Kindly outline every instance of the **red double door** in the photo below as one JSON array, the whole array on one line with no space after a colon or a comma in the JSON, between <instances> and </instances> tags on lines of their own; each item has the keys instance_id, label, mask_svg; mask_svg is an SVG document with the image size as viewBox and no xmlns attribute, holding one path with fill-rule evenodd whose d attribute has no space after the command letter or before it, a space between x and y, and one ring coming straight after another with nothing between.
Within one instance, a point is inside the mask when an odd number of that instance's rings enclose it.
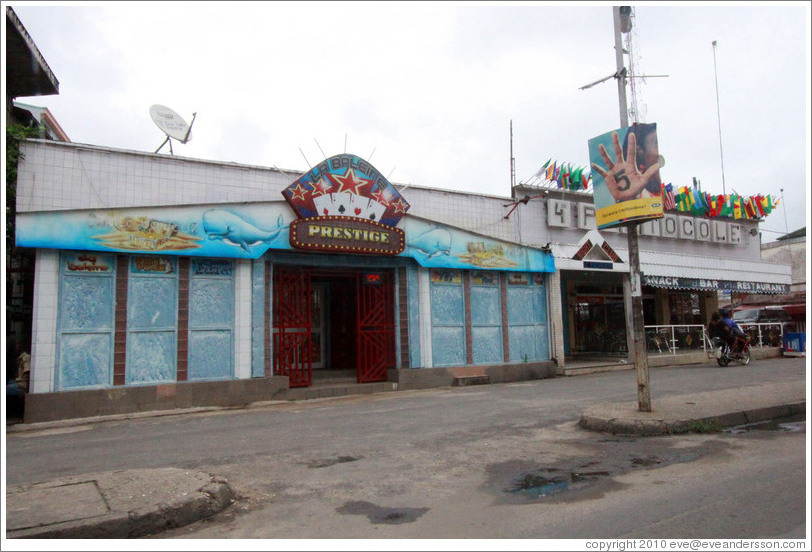
<instances>
[{"instance_id":1,"label":"red double door","mask_svg":"<svg viewBox=\"0 0 812 552\"><path fill-rule=\"evenodd\" d=\"M335 368L355 368L358 383L386 381L388 369L395 366L393 279L391 271L326 271L305 267L275 267L273 278L273 374L289 376L290 387L307 387L312 384L314 358L322 353L316 340L329 339L330 360L326 364L349 363L349 366L331 366ZM314 333L314 326L320 326L315 318L322 315L320 311L326 305L314 305L314 279L322 283L327 282L329 291L327 304L332 310L325 318L330 330Z\"/></svg>"}]
</instances>

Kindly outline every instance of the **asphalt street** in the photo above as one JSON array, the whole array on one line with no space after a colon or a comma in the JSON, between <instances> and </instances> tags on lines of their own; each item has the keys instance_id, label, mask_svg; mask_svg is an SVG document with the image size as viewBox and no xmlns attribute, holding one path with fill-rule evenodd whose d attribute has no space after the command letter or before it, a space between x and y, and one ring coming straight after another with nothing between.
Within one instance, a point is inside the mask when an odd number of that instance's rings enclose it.
<instances>
[{"instance_id":1,"label":"asphalt street","mask_svg":"<svg viewBox=\"0 0 812 552\"><path fill-rule=\"evenodd\" d=\"M391 393L258 406L250 408L88 423L7 434L7 485L31 485L59 478L88 476L119 470L179 470L209 474L228 484L235 494L234 503L206 520L156 534L156 538L332 538L573 538L643 536L715 538L805 536L805 430L699 434L658 437L615 436L578 428L579 414L608 403L627 403L636 399L636 376L632 370L507 384ZM772 385L808 386L805 358L764 359L745 367L720 368L714 364L656 368L651 373L652 406L687 395L710 401L709 392L739 390L745 399ZM564 486L554 493L538 490Z\"/></svg>"}]
</instances>

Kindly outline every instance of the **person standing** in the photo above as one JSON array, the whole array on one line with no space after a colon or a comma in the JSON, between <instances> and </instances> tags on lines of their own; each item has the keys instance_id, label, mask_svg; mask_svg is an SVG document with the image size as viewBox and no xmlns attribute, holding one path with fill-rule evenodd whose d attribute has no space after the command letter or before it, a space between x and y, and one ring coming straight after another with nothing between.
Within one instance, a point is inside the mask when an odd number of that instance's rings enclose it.
<instances>
[{"instance_id":1,"label":"person standing","mask_svg":"<svg viewBox=\"0 0 812 552\"><path fill-rule=\"evenodd\" d=\"M18 369L17 364L18 355L19 353L15 333L7 325L6 354L6 368L7 372L6 377L7 382L14 380L17 376Z\"/></svg>"}]
</instances>

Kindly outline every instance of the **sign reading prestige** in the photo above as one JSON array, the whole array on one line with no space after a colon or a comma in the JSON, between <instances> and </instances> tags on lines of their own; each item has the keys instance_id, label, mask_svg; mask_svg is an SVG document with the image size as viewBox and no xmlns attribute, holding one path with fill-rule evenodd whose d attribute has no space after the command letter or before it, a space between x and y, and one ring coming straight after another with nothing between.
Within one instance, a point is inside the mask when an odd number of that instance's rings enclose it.
<instances>
[{"instance_id":1,"label":"sign reading prestige","mask_svg":"<svg viewBox=\"0 0 812 552\"><path fill-rule=\"evenodd\" d=\"M370 254L397 255L405 250L405 235L402 230L371 221L342 216L324 216L292 221L290 228L290 244L296 248L320 251Z\"/></svg>"},{"instance_id":2,"label":"sign reading prestige","mask_svg":"<svg viewBox=\"0 0 812 552\"><path fill-rule=\"evenodd\" d=\"M395 188L370 164L354 155L342 154L327 159L303 175L286 189L282 193L299 218L291 223L289 233L291 247L317 251L387 255L398 255L405 250L405 235L403 231L395 227L408 210L409 205Z\"/></svg>"}]
</instances>

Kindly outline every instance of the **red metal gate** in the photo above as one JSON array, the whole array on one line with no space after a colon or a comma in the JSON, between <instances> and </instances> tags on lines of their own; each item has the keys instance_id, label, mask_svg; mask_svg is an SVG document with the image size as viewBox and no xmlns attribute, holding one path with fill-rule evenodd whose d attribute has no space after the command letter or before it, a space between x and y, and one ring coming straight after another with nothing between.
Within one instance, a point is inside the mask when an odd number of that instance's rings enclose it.
<instances>
[{"instance_id":1,"label":"red metal gate","mask_svg":"<svg viewBox=\"0 0 812 552\"><path fill-rule=\"evenodd\" d=\"M312 382L311 319L311 272L303 268L282 267L274 267L273 282L273 375L289 376L289 387L309 387Z\"/></svg>"},{"instance_id":2,"label":"red metal gate","mask_svg":"<svg viewBox=\"0 0 812 552\"><path fill-rule=\"evenodd\" d=\"M357 278L357 379L358 383L386 381L388 369L395 367L395 351L393 285L391 274L387 272L377 272L373 273L358 273Z\"/></svg>"}]
</instances>

